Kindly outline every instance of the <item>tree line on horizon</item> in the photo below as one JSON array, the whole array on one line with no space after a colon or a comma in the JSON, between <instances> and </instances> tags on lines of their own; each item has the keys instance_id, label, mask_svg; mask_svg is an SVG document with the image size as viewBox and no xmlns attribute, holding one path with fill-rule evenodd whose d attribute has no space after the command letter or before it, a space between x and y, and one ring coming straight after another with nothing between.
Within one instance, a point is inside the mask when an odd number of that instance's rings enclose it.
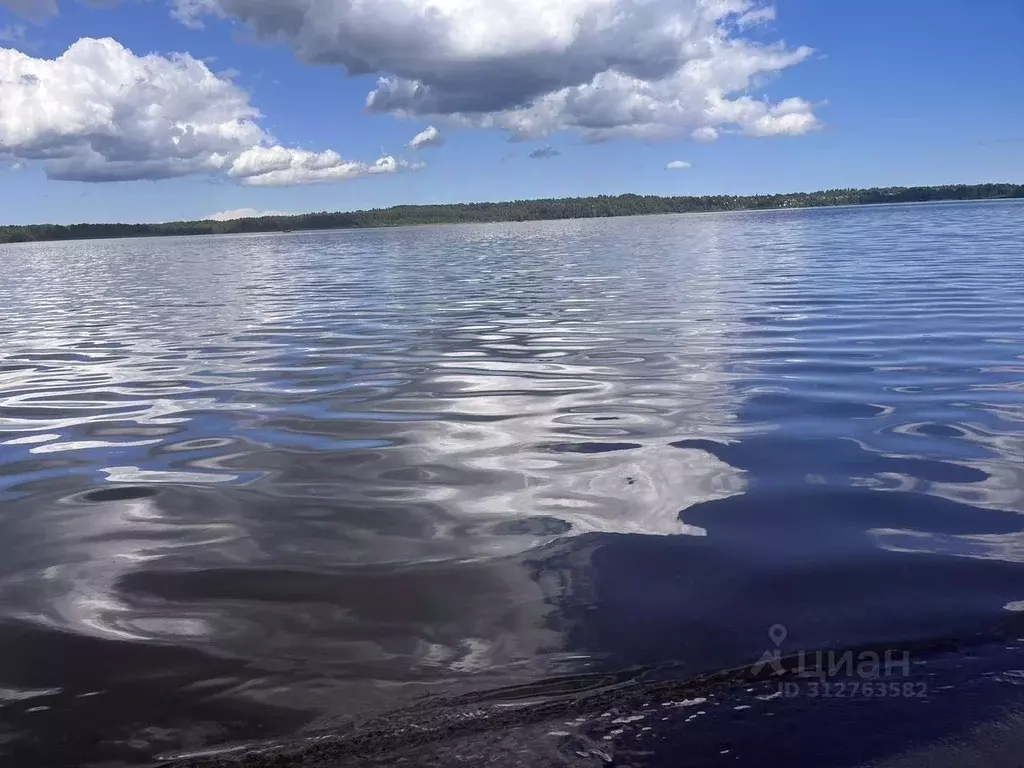
<instances>
[{"instance_id":1,"label":"tree line on horizon","mask_svg":"<svg viewBox=\"0 0 1024 768\"><path fill-rule=\"evenodd\" d=\"M39 241L131 237L273 232L324 229L342 229L461 223L506 222L660 214L798 208L916 202L1024 198L1024 184L995 183L991 184L823 190L818 192L744 196L724 195L700 196L663 196L630 194L576 198L521 200L503 202L424 205L401 205L388 208L345 212L323 212L283 216L273 215L224 221L207 220L141 224L100 223L96 224L0 226L0 244Z\"/></svg>"}]
</instances>

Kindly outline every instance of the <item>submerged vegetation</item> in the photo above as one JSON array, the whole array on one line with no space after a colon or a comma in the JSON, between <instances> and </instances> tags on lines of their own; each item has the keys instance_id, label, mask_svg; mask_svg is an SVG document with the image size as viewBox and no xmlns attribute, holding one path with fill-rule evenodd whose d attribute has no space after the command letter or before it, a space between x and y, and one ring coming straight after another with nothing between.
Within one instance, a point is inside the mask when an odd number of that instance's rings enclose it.
<instances>
[{"instance_id":1,"label":"submerged vegetation","mask_svg":"<svg viewBox=\"0 0 1024 768\"><path fill-rule=\"evenodd\" d=\"M500 222L605 217L674 213L709 212L915 202L1024 198L1024 184L993 184L857 189L837 189L806 193L742 196L721 195L667 197L631 194L577 198L522 200L504 202L397 206L389 208L349 212L323 212L286 216L274 215L225 221L203 220L145 224L93 224L0 226L0 243L97 238L269 232L282 231L361 228L451 223Z\"/></svg>"}]
</instances>

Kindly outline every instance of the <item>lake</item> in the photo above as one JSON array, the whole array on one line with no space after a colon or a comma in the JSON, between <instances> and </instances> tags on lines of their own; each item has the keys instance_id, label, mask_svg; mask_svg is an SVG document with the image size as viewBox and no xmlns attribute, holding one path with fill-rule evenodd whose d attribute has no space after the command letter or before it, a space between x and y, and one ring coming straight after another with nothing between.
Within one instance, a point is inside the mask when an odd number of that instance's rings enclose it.
<instances>
[{"instance_id":1,"label":"lake","mask_svg":"<svg viewBox=\"0 0 1024 768\"><path fill-rule=\"evenodd\" d=\"M266 235L41 243L0 247L0 756L6 766L137 765L164 758L202 765L207 750L237 745L298 749L295 765L348 764L477 764L636 765L759 765L768 742L781 765L850 766L924 748L939 736L978 733L1024 701L1024 310L1024 203L998 201ZM892 655L882 674L762 679L745 676L694 688L693 678L815 649Z\"/></svg>"}]
</instances>

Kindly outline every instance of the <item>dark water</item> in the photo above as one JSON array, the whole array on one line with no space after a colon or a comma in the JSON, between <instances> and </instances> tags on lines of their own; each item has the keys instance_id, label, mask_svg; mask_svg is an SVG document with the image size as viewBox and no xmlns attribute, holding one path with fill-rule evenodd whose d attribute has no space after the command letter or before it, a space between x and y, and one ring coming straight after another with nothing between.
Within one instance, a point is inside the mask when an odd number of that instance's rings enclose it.
<instances>
[{"instance_id":1,"label":"dark water","mask_svg":"<svg viewBox=\"0 0 1024 768\"><path fill-rule=\"evenodd\" d=\"M505 689L558 678L569 687L643 670L676 680L757 661L765 651L876 646L918 650L929 688L925 698L768 699L734 686L701 706L663 700L602 735L586 723L617 719L600 710L487 737L488 750L566 751L557 740L591 738L614 761L665 766L683 748L692 764L756 765L769 738L792 765L853 765L994 720L1024 692L1018 639L1024 629L1024 204L997 202L280 235L38 244L0 248L0 762L18 767L141 763L229 742L251 742L411 706L407 714L473 691L496 691L481 700L540 701L537 689ZM855 737L828 713L862 722ZM583 748L582 765L606 762Z\"/></svg>"}]
</instances>

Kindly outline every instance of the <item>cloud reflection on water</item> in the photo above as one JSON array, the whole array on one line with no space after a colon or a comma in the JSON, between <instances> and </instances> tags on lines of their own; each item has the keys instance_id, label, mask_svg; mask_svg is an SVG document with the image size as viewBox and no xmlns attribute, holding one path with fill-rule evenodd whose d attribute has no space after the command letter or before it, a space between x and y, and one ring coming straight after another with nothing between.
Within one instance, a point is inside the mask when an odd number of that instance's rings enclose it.
<instances>
[{"instance_id":1,"label":"cloud reflection on water","mask_svg":"<svg viewBox=\"0 0 1024 768\"><path fill-rule=\"evenodd\" d=\"M247 672L230 679L235 696L327 710L389 705L417 690L503 684L586 667L586 656L612 646L611 631L579 607L608 603L617 567L635 570L633 543L674 575L642 585L661 602L631 601L671 630L700 615L714 638L746 624L711 603L768 577L787 578L798 563L819 576L850 565L814 548L846 540L769 528L762 544L789 557L788 564L737 544L759 515L783 517L808 489L911 492L972 505L941 507L950 520L968 509L1020 511L1019 382L1012 312L1024 306L1009 257L995 246L974 255L980 278L973 282L949 266L954 240L935 240L917 215L895 210L792 212L266 236L33 245L4 252L0 295L9 313L0 378L0 479L5 530L0 590L6 616L83 636L197 649L212 659L244 661ZM1018 560L1009 533L951 535L875 523L874 551L971 550ZM701 576L735 581L672 602ZM893 518L908 492L880 504ZM813 603L821 597L808 585L801 594Z\"/></svg>"}]
</instances>

